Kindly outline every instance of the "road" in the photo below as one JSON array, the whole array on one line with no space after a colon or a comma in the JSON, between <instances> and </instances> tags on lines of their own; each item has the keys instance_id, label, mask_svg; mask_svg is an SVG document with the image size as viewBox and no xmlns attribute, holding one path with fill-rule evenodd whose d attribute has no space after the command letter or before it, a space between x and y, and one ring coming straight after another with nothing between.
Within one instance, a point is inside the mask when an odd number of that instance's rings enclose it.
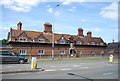
<instances>
[{"instance_id":1,"label":"road","mask_svg":"<svg viewBox=\"0 0 120 81\"><path fill-rule=\"evenodd\" d=\"M64 61L48 62L42 62L38 63L38 67L43 68L46 70L42 72L26 73L21 73L7 74L3 74L2 77L4 79L85 79L93 81L91 80L94 79L118 79L118 64L112 64L106 63L109 61L107 60L100 59L96 60L80 60L68 61ZM16 68L26 68L30 67L30 64L22 64L24 65L16 64L4 64L3 67Z\"/></svg>"}]
</instances>

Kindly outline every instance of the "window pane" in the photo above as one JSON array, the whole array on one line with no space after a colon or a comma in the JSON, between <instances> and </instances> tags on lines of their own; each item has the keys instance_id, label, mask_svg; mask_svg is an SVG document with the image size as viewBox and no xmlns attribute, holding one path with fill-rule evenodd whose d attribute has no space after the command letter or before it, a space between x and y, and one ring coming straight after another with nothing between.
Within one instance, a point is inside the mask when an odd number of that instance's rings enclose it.
<instances>
[{"instance_id":1,"label":"window pane","mask_svg":"<svg viewBox=\"0 0 120 81\"><path fill-rule=\"evenodd\" d=\"M8 51L2 51L2 54L8 54L10 52Z\"/></svg>"},{"instance_id":2,"label":"window pane","mask_svg":"<svg viewBox=\"0 0 120 81\"><path fill-rule=\"evenodd\" d=\"M61 40L60 43L63 44L66 42L63 40Z\"/></svg>"},{"instance_id":3,"label":"window pane","mask_svg":"<svg viewBox=\"0 0 120 81\"><path fill-rule=\"evenodd\" d=\"M95 42L91 42L91 45L95 45Z\"/></svg>"},{"instance_id":4,"label":"window pane","mask_svg":"<svg viewBox=\"0 0 120 81\"><path fill-rule=\"evenodd\" d=\"M95 54L95 52L93 51L91 51L91 54Z\"/></svg>"},{"instance_id":5,"label":"window pane","mask_svg":"<svg viewBox=\"0 0 120 81\"><path fill-rule=\"evenodd\" d=\"M81 41L77 41L77 44L82 44L82 42Z\"/></svg>"},{"instance_id":6,"label":"window pane","mask_svg":"<svg viewBox=\"0 0 120 81\"><path fill-rule=\"evenodd\" d=\"M44 39L39 39L38 41L42 43L44 43Z\"/></svg>"},{"instance_id":7,"label":"window pane","mask_svg":"<svg viewBox=\"0 0 120 81\"><path fill-rule=\"evenodd\" d=\"M20 50L20 54L26 54L26 50Z\"/></svg>"},{"instance_id":8,"label":"window pane","mask_svg":"<svg viewBox=\"0 0 120 81\"><path fill-rule=\"evenodd\" d=\"M61 49L60 54L65 54L65 52L66 51L62 50Z\"/></svg>"},{"instance_id":9,"label":"window pane","mask_svg":"<svg viewBox=\"0 0 120 81\"><path fill-rule=\"evenodd\" d=\"M100 43L100 45L105 45L102 43Z\"/></svg>"},{"instance_id":10,"label":"window pane","mask_svg":"<svg viewBox=\"0 0 120 81\"><path fill-rule=\"evenodd\" d=\"M82 51L77 51L78 54L82 54Z\"/></svg>"},{"instance_id":11,"label":"window pane","mask_svg":"<svg viewBox=\"0 0 120 81\"><path fill-rule=\"evenodd\" d=\"M20 38L20 41L26 41L26 38Z\"/></svg>"},{"instance_id":12,"label":"window pane","mask_svg":"<svg viewBox=\"0 0 120 81\"><path fill-rule=\"evenodd\" d=\"M44 54L44 50L38 50L38 54Z\"/></svg>"},{"instance_id":13,"label":"window pane","mask_svg":"<svg viewBox=\"0 0 120 81\"><path fill-rule=\"evenodd\" d=\"M104 54L104 50L103 52L102 50L100 54Z\"/></svg>"}]
</instances>

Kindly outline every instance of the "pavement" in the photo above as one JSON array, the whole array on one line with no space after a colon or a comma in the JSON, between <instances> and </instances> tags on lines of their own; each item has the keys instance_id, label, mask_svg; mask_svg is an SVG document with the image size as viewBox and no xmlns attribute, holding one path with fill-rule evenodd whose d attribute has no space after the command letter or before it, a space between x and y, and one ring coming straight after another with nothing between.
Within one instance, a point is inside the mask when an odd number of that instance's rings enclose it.
<instances>
[{"instance_id":1,"label":"pavement","mask_svg":"<svg viewBox=\"0 0 120 81\"><path fill-rule=\"evenodd\" d=\"M31 69L31 63L19 64L4 64L0 65L1 68L2 66L2 70L0 70L0 74L4 74L19 73L34 72L40 72L45 70L46 71L51 71L51 69L49 68L54 67L57 65L59 65L63 63L63 62L56 63L58 62L54 61L51 61L53 62L38 62L37 65L38 65L36 69ZM63 65L59 67L65 66L69 63L71 63L71 66L70 64L69 67L72 66L72 62L73 63L75 62L73 61L67 61L69 62L65 62L64 65ZM69 58L71 59L86 59L84 58ZM60 60L69 59L67 58L61 58L63 59L58 59ZM37 59L40 60L51 60L49 59ZM116 59L113 63L113 64L116 63L117 63ZM78 61L74 61L77 63L78 62L79 64L79 60ZM79 67L76 65L74 65L74 67ZM106 63L109 63L107 60ZM68 68L67 68L68 71L70 69ZM62 69L62 70L66 70L67 69ZM91 57L89 58L93 58L95 57ZM54 60L59 60L57 59L56 59ZM96 61L101 61L99 60L98 60ZM86 67L85 67L83 68L88 68ZM100 58L99 56L98 58Z\"/></svg>"},{"instance_id":2,"label":"pavement","mask_svg":"<svg viewBox=\"0 0 120 81\"><path fill-rule=\"evenodd\" d=\"M15 73L19 73L32 72L40 72L45 70L43 69L20 69L18 70L9 70L1 71L0 74L6 74Z\"/></svg>"}]
</instances>

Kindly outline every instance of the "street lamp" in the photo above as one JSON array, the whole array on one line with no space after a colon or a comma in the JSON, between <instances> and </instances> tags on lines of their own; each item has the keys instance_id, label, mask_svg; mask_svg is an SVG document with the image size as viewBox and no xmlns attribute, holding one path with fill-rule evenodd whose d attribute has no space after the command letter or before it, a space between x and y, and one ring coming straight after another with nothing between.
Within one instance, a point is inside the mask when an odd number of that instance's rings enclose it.
<instances>
[{"instance_id":1,"label":"street lamp","mask_svg":"<svg viewBox=\"0 0 120 81\"><path fill-rule=\"evenodd\" d=\"M54 60L54 19L55 9L59 6L60 6L61 3L57 5L53 8L53 23L52 32L53 30L52 39L52 60Z\"/></svg>"}]
</instances>

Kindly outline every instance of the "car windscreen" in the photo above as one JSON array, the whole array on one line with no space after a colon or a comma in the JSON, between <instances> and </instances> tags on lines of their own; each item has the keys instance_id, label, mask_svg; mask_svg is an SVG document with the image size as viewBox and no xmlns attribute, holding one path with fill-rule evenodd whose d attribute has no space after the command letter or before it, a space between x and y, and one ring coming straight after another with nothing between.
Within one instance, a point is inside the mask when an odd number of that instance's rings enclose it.
<instances>
[{"instance_id":1,"label":"car windscreen","mask_svg":"<svg viewBox=\"0 0 120 81\"><path fill-rule=\"evenodd\" d=\"M0 54L9 54L9 51L0 51Z\"/></svg>"},{"instance_id":2,"label":"car windscreen","mask_svg":"<svg viewBox=\"0 0 120 81\"><path fill-rule=\"evenodd\" d=\"M7 51L2 51L4 50L1 51L0 49L0 55L2 55L9 56L9 52Z\"/></svg>"}]
</instances>

